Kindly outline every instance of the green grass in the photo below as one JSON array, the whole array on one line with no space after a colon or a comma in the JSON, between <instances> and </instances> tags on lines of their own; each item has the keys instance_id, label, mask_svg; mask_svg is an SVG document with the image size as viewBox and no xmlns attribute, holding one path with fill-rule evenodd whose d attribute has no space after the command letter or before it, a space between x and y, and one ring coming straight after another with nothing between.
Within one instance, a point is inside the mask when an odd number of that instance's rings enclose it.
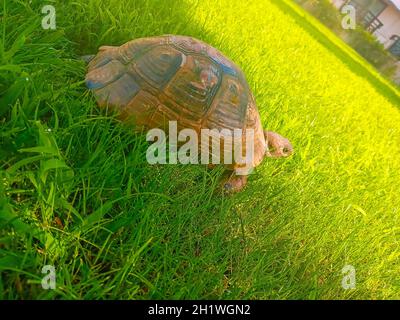
<instances>
[{"instance_id":1,"label":"green grass","mask_svg":"<svg viewBox=\"0 0 400 320\"><path fill-rule=\"evenodd\" d=\"M249 1L244 7L241 0L164 1L77 0L53 2L57 12L57 31L41 29L41 1L2 0L1 5L0 60L0 299L53 299L146 299L150 298L285 299L391 299L400 297L400 248L400 199L400 128L399 93L362 59L309 16L286 1ZM134 38L168 33L191 35L212 44L241 66L255 95L264 126L290 138L297 151L292 158L280 160L266 159L252 176L246 190L229 198L216 192L223 168L209 170L202 166L167 165L153 166L147 164L145 156L147 145L143 135L134 133L112 115L98 109L91 94L84 88L85 65L77 58L83 54L94 53L101 44L118 45ZM57 273L57 290L43 290L40 285L43 265L55 265ZM347 264L356 268L356 290L343 290L341 270Z\"/></svg>"}]
</instances>

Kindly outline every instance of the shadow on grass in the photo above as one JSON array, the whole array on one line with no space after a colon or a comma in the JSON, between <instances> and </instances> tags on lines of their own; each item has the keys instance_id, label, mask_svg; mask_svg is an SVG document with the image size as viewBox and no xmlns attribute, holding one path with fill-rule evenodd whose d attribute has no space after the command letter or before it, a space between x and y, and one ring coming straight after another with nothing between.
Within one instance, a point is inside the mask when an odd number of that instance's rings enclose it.
<instances>
[{"instance_id":1,"label":"shadow on grass","mask_svg":"<svg viewBox=\"0 0 400 320\"><path fill-rule=\"evenodd\" d=\"M379 78L350 56L341 48L328 39L318 28L303 17L284 1L278 0L270 0L279 8L290 15L300 27L307 31L314 39L327 48L348 67L351 71L367 80L375 87L377 91L383 95L392 103L398 106L400 105L400 98L399 94L395 89L388 86Z\"/></svg>"},{"instance_id":2,"label":"shadow on grass","mask_svg":"<svg viewBox=\"0 0 400 320\"><path fill-rule=\"evenodd\" d=\"M106 0L96 3L92 1L88 1L83 4L78 2L65 4L59 9L66 14L61 19L60 25L66 25L65 31L68 39L72 41L75 45L75 50L79 55L96 53L99 47L103 45L109 45L118 46L123 44L128 41L143 37L159 36L165 34L180 34L184 35L201 34L201 27L193 23L191 13L196 8L184 1L171 0L167 1L161 0L144 1L130 0L126 0L122 2L118 0ZM68 21L76 21L73 25Z\"/></svg>"}]
</instances>

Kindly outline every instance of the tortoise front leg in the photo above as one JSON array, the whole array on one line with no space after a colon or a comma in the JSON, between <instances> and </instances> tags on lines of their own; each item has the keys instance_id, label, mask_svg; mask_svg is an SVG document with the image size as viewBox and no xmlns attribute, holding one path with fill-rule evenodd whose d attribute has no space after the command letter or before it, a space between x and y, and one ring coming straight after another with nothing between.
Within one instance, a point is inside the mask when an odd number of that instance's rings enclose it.
<instances>
[{"instance_id":1,"label":"tortoise front leg","mask_svg":"<svg viewBox=\"0 0 400 320\"><path fill-rule=\"evenodd\" d=\"M245 175L238 175L234 172L233 171L230 175L228 174L223 181L223 188L224 192L229 193L235 193L240 191L244 189L244 188L247 183L247 176Z\"/></svg>"},{"instance_id":2,"label":"tortoise front leg","mask_svg":"<svg viewBox=\"0 0 400 320\"><path fill-rule=\"evenodd\" d=\"M247 176L241 175L236 175L234 171L229 170L225 172L224 171L221 181L220 186L222 186L222 189L223 193L230 194L238 192L242 190L246 184L247 182ZM208 164L207 167L211 170L215 168L217 166L214 164Z\"/></svg>"}]
</instances>

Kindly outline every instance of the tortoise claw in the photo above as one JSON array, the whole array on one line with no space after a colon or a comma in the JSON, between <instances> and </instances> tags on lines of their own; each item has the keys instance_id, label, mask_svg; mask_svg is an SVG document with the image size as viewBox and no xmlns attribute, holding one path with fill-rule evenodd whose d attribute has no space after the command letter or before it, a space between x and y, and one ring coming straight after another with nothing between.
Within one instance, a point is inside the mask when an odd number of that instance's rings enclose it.
<instances>
[{"instance_id":1,"label":"tortoise claw","mask_svg":"<svg viewBox=\"0 0 400 320\"><path fill-rule=\"evenodd\" d=\"M228 183L225 183L224 186L225 191L229 191L232 190L232 184Z\"/></svg>"},{"instance_id":2,"label":"tortoise claw","mask_svg":"<svg viewBox=\"0 0 400 320\"><path fill-rule=\"evenodd\" d=\"M247 182L247 176L242 176L232 175L229 179L228 177L228 181L224 183L223 188L224 192L228 194L235 193L240 191L243 190Z\"/></svg>"}]
</instances>

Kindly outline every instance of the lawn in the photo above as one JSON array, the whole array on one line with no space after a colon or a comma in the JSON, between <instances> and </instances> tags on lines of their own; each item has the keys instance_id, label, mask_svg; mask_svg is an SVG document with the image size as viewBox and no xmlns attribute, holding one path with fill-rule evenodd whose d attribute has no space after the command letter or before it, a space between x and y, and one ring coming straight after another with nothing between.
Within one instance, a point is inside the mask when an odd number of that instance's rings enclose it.
<instances>
[{"instance_id":1,"label":"lawn","mask_svg":"<svg viewBox=\"0 0 400 320\"><path fill-rule=\"evenodd\" d=\"M94 0L52 1L56 11L57 30L44 30L41 26L43 1L0 0L0 299L160 299L164 298L181 299L389 299L400 298L400 116L398 91L382 78L360 57L321 25L288 0L253 1L229 0L142 0ZM113 115L97 108L91 93L84 87L85 66L79 55L94 53L100 45L118 45L135 38L161 34L182 34L199 38L218 48L242 68L255 95L264 126L288 137L295 147L296 153L288 159L266 159L249 178L249 184L243 192L230 196L222 195L217 187L224 168L209 169L200 165L148 165L145 157L147 145L144 135L135 133ZM42 290L42 268L47 264L56 268L56 290ZM355 289L344 290L342 268L349 265L356 269Z\"/></svg>"}]
</instances>

